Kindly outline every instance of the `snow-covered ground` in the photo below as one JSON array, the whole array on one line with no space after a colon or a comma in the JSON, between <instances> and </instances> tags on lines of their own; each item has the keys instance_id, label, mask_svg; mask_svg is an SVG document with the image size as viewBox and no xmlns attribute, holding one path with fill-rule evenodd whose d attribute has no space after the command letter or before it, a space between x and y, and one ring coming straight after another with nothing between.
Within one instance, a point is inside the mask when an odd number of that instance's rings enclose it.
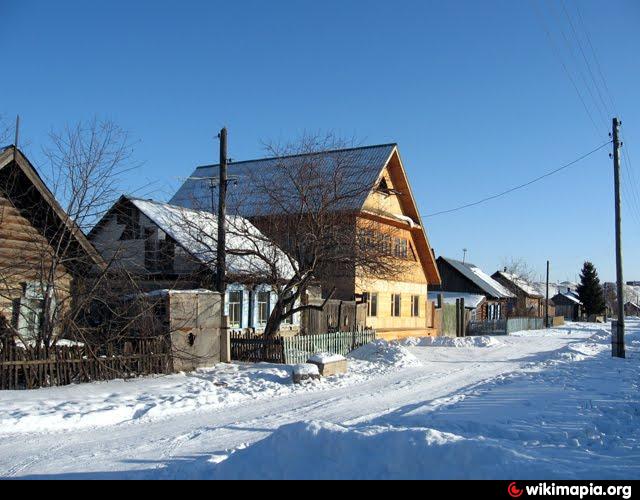
<instances>
[{"instance_id":1,"label":"snow-covered ground","mask_svg":"<svg viewBox=\"0 0 640 500\"><path fill-rule=\"evenodd\" d=\"M72 478L366 478L632 478L640 476L640 320L628 323L627 360L610 358L610 333L607 325L571 324L555 330L523 332L503 337L455 339L409 339L400 344L378 341L355 352L350 358L350 373L297 386L290 382L290 367L279 365L225 365L188 374L36 390L0 392L0 476Z\"/></svg>"}]
</instances>

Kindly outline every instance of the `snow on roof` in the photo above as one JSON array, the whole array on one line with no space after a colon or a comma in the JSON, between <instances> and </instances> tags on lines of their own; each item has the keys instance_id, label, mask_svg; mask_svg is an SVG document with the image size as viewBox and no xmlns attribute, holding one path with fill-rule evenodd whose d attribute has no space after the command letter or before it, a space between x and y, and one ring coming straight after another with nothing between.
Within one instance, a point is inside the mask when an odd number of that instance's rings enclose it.
<instances>
[{"instance_id":1,"label":"snow on roof","mask_svg":"<svg viewBox=\"0 0 640 500\"><path fill-rule=\"evenodd\" d=\"M215 265L217 244L217 216L207 212L194 210L154 201L127 197L140 211L195 258L208 265ZM255 252L267 256L270 261L277 263L279 276L288 280L295 272L291 262L284 252L259 231L256 227L243 217L232 215L226 217L227 225L226 245L228 254L226 260L227 272L235 274L266 275L269 271L267 264L256 255L238 255L233 252Z\"/></svg>"},{"instance_id":2,"label":"snow on roof","mask_svg":"<svg viewBox=\"0 0 640 500\"><path fill-rule=\"evenodd\" d=\"M559 293L553 296L554 297L555 297L559 295L574 303L578 305L581 305L582 303L579 299L577 295L572 292L559 292Z\"/></svg>"},{"instance_id":3,"label":"snow on roof","mask_svg":"<svg viewBox=\"0 0 640 500\"><path fill-rule=\"evenodd\" d=\"M444 304L455 304L457 299L464 299L465 308L475 309L485 301L485 297L484 295L461 292L457 292L445 291L441 292L437 291L428 292L428 298L431 300L437 300L438 295L443 294Z\"/></svg>"},{"instance_id":4,"label":"snow on roof","mask_svg":"<svg viewBox=\"0 0 640 500\"><path fill-rule=\"evenodd\" d=\"M508 289L485 273L478 267L470 263L465 263L451 258L441 257L443 259L484 291L490 296L494 298L512 298L514 296Z\"/></svg>"},{"instance_id":5,"label":"snow on roof","mask_svg":"<svg viewBox=\"0 0 640 500\"><path fill-rule=\"evenodd\" d=\"M534 286L519 276L505 271L498 271L499 274L519 288L523 291L528 295L532 297L536 297L540 298L545 296L537 290Z\"/></svg>"}]
</instances>

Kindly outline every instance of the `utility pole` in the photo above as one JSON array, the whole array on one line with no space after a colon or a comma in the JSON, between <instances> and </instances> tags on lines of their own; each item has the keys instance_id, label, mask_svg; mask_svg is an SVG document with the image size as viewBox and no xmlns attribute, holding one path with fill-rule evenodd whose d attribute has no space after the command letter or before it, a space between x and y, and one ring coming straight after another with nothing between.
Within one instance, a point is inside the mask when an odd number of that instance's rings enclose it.
<instances>
[{"instance_id":1,"label":"utility pole","mask_svg":"<svg viewBox=\"0 0 640 500\"><path fill-rule=\"evenodd\" d=\"M467 262L466 261L466 258L467 248L463 248L463 263Z\"/></svg>"},{"instance_id":2,"label":"utility pole","mask_svg":"<svg viewBox=\"0 0 640 500\"><path fill-rule=\"evenodd\" d=\"M14 139L14 143L15 149L18 149L19 145L18 146L19 137L20 119L19 115L16 115L15 135Z\"/></svg>"},{"instance_id":3,"label":"utility pole","mask_svg":"<svg viewBox=\"0 0 640 500\"><path fill-rule=\"evenodd\" d=\"M217 290L224 299L225 287L226 255L226 203L227 181L227 128L222 128L219 134L220 146L219 177L219 188L218 211L217 215L218 219L217 252L217 265L216 286Z\"/></svg>"},{"instance_id":4,"label":"utility pole","mask_svg":"<svg viewBox=\"0 0 640 500\"><path fill-rule=\"evenodd\" d=\"M621 239L621 213L620 182L620 164L619 151L621 144L619 140L619 128L621 123L617 117L613 117L612 124L613 158L614 174L615 221L616 274L617 284L617 321L612 322L612 357L625 358L625 353L624 336L625 330L624 307L623 274L622 248Z\"/></svg>"},{"instance_id":5,"label":"utility pole","mask_svg":"<svg viewBox=\"0 0 640 500\"><path fill-rule=\"evenodd\" d=\"M550 264L549 260L547 260L546 267L546 290L545 313L545 324L546 328L549 328L549 276Z\"/></svg>"}]
</instances>

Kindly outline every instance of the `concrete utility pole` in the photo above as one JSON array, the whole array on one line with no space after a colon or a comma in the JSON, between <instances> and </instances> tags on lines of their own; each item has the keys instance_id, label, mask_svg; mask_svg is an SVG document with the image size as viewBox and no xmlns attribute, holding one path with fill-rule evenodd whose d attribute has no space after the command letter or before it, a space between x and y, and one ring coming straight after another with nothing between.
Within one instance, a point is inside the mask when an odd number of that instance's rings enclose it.
<instances>
[{"instance_id":1,"label":"concrete utility pole","mask_svg":"<svg viewBox=\"0 0 640 500\"><path fill-rule=\"evenodd\" d=\"M619 140L619 128L621 123L617 117L613 117L612 124L613 158L614 174L615 222L616 271L617 285L617 321L612 321L612 356L615 357L625 358L625 348L624 341L625 325L624 310L623 269L621 235L620 163L619 152L621 144Z\"/></svg>"},{"instance_id":2,"label":"concrete utility pole","mask_svg":"<svg viewBox=\"0 0 640 500\"><path fill-rule=\"evenodd\" d=\"M545 313L545 327L549 329L549 276L550 264L549 260L547 260L546 267L546 290Z\"/></svg>"},{"instance_id":3,"label":"concrete utility pole","mask_svg":"<svg viewBox=\"0 0 640 500\"><path fill-rule=\"evenodd\" d=\"M227 181L227 128L222 128L219 135L220 143L219 182L218 217L217 256L217 263L216 286L218 292L224 297L225 289L226 253L226 203Z\"/></svg>"}]
</instances>

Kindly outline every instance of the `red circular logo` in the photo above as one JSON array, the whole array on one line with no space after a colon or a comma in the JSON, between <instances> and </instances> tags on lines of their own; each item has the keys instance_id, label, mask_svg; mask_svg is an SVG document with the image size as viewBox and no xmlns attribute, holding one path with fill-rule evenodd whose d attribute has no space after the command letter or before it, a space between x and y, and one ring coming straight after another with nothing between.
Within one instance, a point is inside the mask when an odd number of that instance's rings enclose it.
<instances>
[{"instance_id":1,"label":"red circular logo","mask_svg":"<svg viewBox=\"0 0 640 500\"><path fill-rule=\"evenodd\" d=\"M508 492L511 497L516 498L520 497L523 493L523 490L519 489L517 487L515 482L511 482L508 487Z\"/></svg>"}]
</instances>

